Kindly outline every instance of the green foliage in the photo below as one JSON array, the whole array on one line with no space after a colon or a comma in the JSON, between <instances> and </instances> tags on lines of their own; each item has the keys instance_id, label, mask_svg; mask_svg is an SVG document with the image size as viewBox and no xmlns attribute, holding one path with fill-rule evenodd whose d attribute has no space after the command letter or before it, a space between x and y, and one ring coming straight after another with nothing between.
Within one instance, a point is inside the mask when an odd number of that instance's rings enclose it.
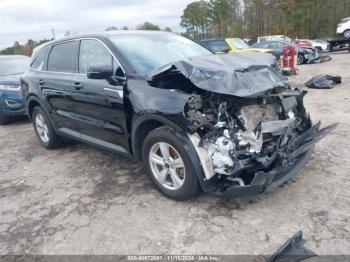
<instances>
[{"instance_id":1,"label":"green foliage","mask_svg":"<svg viewBox=\"0 0 350 262\"><path fill-rule=\"evenodd\" d=\"M336 30L336 26L340 19L350 16L350 0L210 0L206 1L202 0L201 1L193 2L188 5L183 12L180 25L186 29L185 35L192 38L197 39L212 37L232 37L251 38L264 35L275 34L287 34L288 36L302 38L312 38L328 36L331 37L335 35Z\"/></svg>"},{"instance_id":2,"label":"green foliage","mask_svg":"<svg viewBox=\"0 0 350 262\"><path fill-rule=\"evenodd\" d=\"M0 55L24 55L31 56L32 53L34 48L40 45L49 41L51 41L46 39L37 42L31 39L29 39L24 45L20 45L19 42L16 41L12 47L9 47L4 49L0 51Z\"/></svg>"},{"instance_id":3,"label":"green foliage","mask_svg":"<svg viewBox=\"0 0 350 262\"><path fill-rule=\"evenodd\" d=\"M186 29L186 36L189 36L195 39L204 38L208 36L209 23L210 17L210 8L209 3L203 0L191 3L186 7L181 17L181 21L180 25Z\"/></svg>"},{"instance_id":4,"label":"green foliage","mask_svg":"<svg viewBox=\"0 0 350 262\"><path fill-rule=\"evenodd\" d=\"M137 26L136 29L139 30L160 30L160 27L157 25L153 24L149 22L144 22L144 23Z\"/></svg>"}]
</instances>

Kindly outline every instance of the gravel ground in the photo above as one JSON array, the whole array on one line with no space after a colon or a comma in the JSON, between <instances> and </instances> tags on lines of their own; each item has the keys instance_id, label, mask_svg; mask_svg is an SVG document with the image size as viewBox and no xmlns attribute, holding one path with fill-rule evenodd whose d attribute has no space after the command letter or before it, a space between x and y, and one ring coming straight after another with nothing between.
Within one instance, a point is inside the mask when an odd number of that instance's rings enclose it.
<instances>
[{"instance_id":1,"label":"gravel ground","mask_svg":"<svg viewBox=\"0 0 350 262\"><path fill-rule=\"evenodd\" d=\"M205 194L190 202L174 202L160 195L145 175L141 164L84 144L72 144L58 150L48 151L40 146L29 121L23 121L0 127L0 254L271 254L287 239L297 231L303 230L306 246L319 254L350 254L350 110L350 53L332 54L333 60L327 63L301 66L299 75L291 78L292 84L302 86L305 81L319 73L329 73L340 74L345 82L331 90L309 90L305 103L314 121L321 119L324 126L338 122L338 128L316 145L314 154L303 170L293 181L269 194L259 196L253 199L225 199Z\"/></svg>"}]
</instances>

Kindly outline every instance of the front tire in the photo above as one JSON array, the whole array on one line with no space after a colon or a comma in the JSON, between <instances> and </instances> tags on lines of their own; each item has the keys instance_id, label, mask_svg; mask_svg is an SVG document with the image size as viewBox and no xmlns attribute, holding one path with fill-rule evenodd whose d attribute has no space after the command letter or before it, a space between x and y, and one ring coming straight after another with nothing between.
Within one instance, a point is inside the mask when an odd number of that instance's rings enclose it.
<instances>
[{"instance_id":1,"label":"front tire","mask_svg":"<svg viewBox=\"0 0 350 262\"><path fill-rule=\"evenodd\" d=\"M34 129L39 141L44 147L48 149L52 149L60 147L62 145L62 141L60 137L56 134L52 125L46 113L38 106L33 109L32 118Z\"/></svg>"},{"instance_id":2,"label":"front tire","mask_svg":"<svg viewBox=\"0 0 350 262\"><path fill-rule=\"evenodd\" d=\"M183 141L179 139L180 134L167 127L160 127L149 133L145 139L143 146L143 160L146 172L160 192L167 197L179 201L184 201L198 196L201 192L201 188L197 177L196 172L188 152L186 150Z\"/></svg>"}]
</instances>

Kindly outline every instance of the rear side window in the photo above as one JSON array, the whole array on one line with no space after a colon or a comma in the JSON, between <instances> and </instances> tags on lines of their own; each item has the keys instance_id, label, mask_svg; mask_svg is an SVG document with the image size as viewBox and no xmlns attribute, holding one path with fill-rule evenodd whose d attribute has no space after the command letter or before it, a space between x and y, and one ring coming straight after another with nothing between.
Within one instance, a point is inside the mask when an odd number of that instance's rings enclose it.
<instances>
[{"instance_id":1,"label":"rear side window","mask_svg":"<svg viewBox=\"0 0 350 262\"><path fill-rule=\"evenodd\" d=\"M31 63L31 68L38 70L46 70L47 66L47 58L50 48L47 47L42 50L39 51L39 53L32 64Z\"/></svg>"},{"instance_id":2,"label":"rear side window","mask_svg":"<svg viewBox=\"0 0 350 262\"><path fill-rule=\"evenodd\" d=\"M76 41L71 41L73 42L68 42L60 44L53 46L53 47L50 53L48 61L48 71L60 72L73 73L75 72L75 67L76 63L75 62L76 46Z\"/></svg>"},{"instance_id":3,"label":"rear side window","mask_svg":"<svg viewBox=\"0 0 350 262\"><path fill-rule=\"evenodd\" d=\"M88 40L81 40L80 50L79 55L79 73L84 74L88 73L87 72L89 67L99 65L109 66L111 69L113 66L113 58L109 51L103 44L96 40L90 39Z\"/></svg>"}]
</instances>

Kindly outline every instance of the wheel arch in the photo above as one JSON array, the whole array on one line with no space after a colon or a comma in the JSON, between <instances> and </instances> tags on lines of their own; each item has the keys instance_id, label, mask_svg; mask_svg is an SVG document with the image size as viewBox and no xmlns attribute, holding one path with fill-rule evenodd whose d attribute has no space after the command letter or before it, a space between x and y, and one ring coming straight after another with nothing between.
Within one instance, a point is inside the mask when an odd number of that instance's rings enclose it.
<instances>
[{"instance_id":1,"label":"wheel arch","mask_svg":"<svg viewBox=\"0 0 350 262\"><path fill-rule=\"evenodd\" d=\"M42 108L44 107L42 106L40 100L34 95L32 95L28 97L26 103L26 111L28 116L32 121L32 113L35 106L40 106Z\"/></svg>"},{"instance_id":2,"label":"wheel arch","mask_svg":"<svg viewBox=\"0 0 350 262\"><path fill-rule=\"evenodd\" d=\"M27 99L26 97L26 104L25 102L26 107L26 111L28 116L31 121L32 119L32 115L34 107L38 106L45 112L52 124L54 129L55 129L55 126L50 114L49 113L49 112L45 106L46 105L43 105L42 101L39 100L41 99L34 95L30 95Z\"/></svg>"},{"instance_id":3,"label":"wheel arch","mask_svg":"<svg viewBox=\"0 0 350 262\"><path fill-rule=\"evenodd\" d=\"M142 150L143 142L148 133L157 128L163 126L167 126L176 130L180 132L184 131L177 125L171 121L162 116L157 115L153 114L148 114L140 116L134 121L132 125L131 140L131 145L132 153L136 159L142 160Z\"/></svg>"}]
</instances>

